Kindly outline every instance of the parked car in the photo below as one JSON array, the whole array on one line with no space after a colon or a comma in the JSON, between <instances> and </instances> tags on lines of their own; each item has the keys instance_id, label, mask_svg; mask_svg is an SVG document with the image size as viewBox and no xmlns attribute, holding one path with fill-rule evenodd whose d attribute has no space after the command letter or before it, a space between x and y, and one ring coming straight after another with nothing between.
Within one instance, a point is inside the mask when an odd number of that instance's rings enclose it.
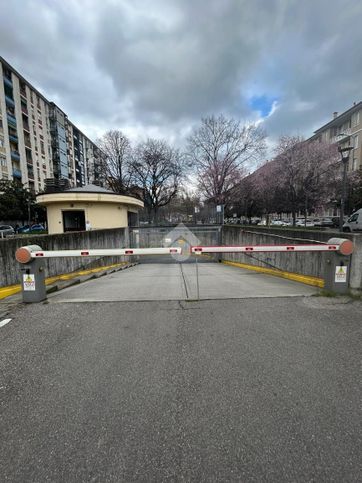
<instances>
[{"instance_id":1,"label":"parked car","mask_svg":"<svg viewBox=\"0 0 362 483\"><path fill-rule=\"evenodd\" d=\"M2 238L9 235L13 235L15 232L13 227L9 225L0 225L0 238Z\"/></svg>"},{"instance_id":2,"label":"parked car","mask_svg":"<svg viewBox=\"0 0 362 483\"><path fill-rule=\"evenodd\" d=\"M334 225L333 221L331 217L325 217L321 219L321 226L324 227L333 227Z\"/></svg>"},{"instance_id":3,"label":"parked car","mask_svg":"<svg viewBox=\"0 0 362 483\"><path fill-rule=\"evenodd\" d=\"M339 228L340 218L338 217L332 217L333 227L335 228ZM346 223L349 217L348 216L344 216L343 221L343 223Z\"/></svg>"},{"instance_id":4,"label":"parked car","mask_svg":"<svg viewBox=\"0 0 362 483\"><path fill-rule=\"evenodd\" d=\"M357 232L362 231L362 209L359 209L350 216L347 221L343 225L343 231L346 232Z\"/></svg>"},{"instance_id":5,"label":"parked car","mask_svg":"<svg viewBox=\"0 0 362 483\"><path fill-rule=\"evenodd\" d=\"M45 229L44 225L40 224L34 224L30 226L28 225L24 225L24 226L19 228L18 231L19 234L24 233L36 233L41 231L45 231Z\"/></svg>"},{"instance_id":6,"label":"parked car","mask_svg":"<svg viewBox=\"0 0 362 483\"><path fill-rule=\"evenodd\" d=\"M305 219L298 219L296 222L296 226L299 227L314 227L315 225L315 224L314 220L309 220L308 218L306 222Z\"/></svg>"}]
</instances>

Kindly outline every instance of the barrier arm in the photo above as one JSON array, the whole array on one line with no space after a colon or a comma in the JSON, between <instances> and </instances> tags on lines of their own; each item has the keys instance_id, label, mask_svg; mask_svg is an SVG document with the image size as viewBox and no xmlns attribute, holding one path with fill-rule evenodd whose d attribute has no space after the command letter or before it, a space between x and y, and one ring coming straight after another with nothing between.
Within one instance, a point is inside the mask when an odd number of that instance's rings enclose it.
<instances>
[{"instance_id":1,"label":"barrier arm","mask_svg":"<svg viewBox=\"0 0 362 483\"><path fill-rule=\"evenodd\" d=\"M126 248L122 249L118 248L108 249L92 249L70 250L42 250L39 246L25 246L18 249L15 254L16 260L20 263L29 263L32 259L41 258L75 257L113 256L131 256L154 255L181 254L182 252L181 247L153 248L142 249L140 248Z\"/></svg>"},{"instance_id":2,"label":"barrier arm","mask_svg":"<svg viewBox=\"0 0 362 483\"><path fill-rule=\"evenodd\" d=\"M254 252L258 253L269 252L337 252L343 255L351 255L353 252L353 245L352 240L336 238L331 238L327 243L315 244L306 244L270 245L253 245L231 246L192 246L190 249L191 253L197 254L224 253L249 253Z\"/></svg>"}]
</instances>

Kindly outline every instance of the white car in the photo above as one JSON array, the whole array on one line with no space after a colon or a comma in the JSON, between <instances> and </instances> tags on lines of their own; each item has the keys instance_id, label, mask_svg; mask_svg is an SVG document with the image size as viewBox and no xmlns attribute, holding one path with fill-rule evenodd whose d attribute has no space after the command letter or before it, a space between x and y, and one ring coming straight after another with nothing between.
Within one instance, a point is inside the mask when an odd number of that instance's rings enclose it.
<instances>
[{"instance_id":1,"label":"white car","mask_svg":"<svg viewBox=\"0 0 362 483\"><path fill-rule=\"evenodd\" d=\"M315 225L313 221L309 220L308 219L305 223L305 220L299 220L296 222L296 226L301 227L314 227Z\"/></svg>"},{"instance_id":2,"label":"white car","mask_svg":"<svg viewBox=\"0 0 362 483\"><path fill-rule=\"evenodd\" d=\"M13 235L15 232L13 227L9 225L0 225L0 238L3 238L8 235Z\"/></svg>"}]
</instances>

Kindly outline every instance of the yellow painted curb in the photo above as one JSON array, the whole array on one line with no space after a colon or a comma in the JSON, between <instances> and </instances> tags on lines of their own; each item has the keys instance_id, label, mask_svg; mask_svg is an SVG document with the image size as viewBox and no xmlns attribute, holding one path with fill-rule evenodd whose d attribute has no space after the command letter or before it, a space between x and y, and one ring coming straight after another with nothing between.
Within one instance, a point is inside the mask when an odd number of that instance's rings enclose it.
<instances>
[{"instance_id":1,"label":"yellow painted curb","mask_svg":"<svg viewBox=\"0 0 362 483\"><path fill-rule=\"evenodd\" d=\"M129 262L122 262L118 263L100 267L92 268L94 269L81 270L76 272L72 272L67 274L62 274L52 277L46 278L45 283L47 286L59 280L70 280L77 277L99 272L122 266ZM0 288L0 300L20 292L21 290L21 284L16 284L18 285L13 285L5 287Z\"/></svg>"},{"instance_id":2,"label":"yellow painted curb","mask_svg":"<svg viewBox=\"0 0 362 483\"><path fill-rule=\"evenodd\" d=\"M291 280L300 282L305 284L322 288L324 287L324 280L320 278L311 276L296 274L298 273L288 272L284 271L275 269L256 266L251 265L237 262L226 261L222 261L223 264L254 271L261 273L272 275Z\"/></svg>"}]
</instances>

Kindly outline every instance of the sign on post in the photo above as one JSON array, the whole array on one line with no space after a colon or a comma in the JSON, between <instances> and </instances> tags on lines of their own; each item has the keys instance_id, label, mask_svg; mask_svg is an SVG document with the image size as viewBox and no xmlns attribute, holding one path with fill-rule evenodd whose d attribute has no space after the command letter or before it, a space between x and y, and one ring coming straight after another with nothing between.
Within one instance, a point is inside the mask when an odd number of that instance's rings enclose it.
<instances>
[{"instance_id":1,"label":"sign on post","mask_svg":"<svg viewBox=\"0 0 362 483\"><path fill-rule=\"evenodd\" d=\"M335 282L338 283L346 283L347 281L347 266L341 265L335 267Z\"/></svg>"},{"instance_id":2,"label":"sign on post","mask_svg":"<svg viewBox=\"0 0 362 483\"><path fill-rule=\"evenodd\" d=\"M34 291L36 290L35 275L33 274L23 274L23 290L26 291Z\"/></svg>"}]
</instances>

